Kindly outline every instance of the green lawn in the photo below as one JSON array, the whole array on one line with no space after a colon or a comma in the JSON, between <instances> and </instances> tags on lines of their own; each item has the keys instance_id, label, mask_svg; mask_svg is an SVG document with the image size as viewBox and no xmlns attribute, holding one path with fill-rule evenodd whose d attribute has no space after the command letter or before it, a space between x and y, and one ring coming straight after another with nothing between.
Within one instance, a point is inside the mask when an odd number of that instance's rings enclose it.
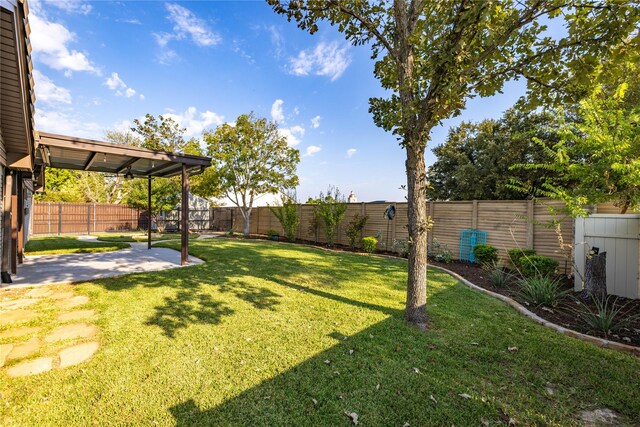
<instances>
[{"instance_id":1,"label":"green lawn","mask_svg":"<svg viewBox=\"0 0 640 427\"><path fill-rule=\"evenodd\" d=\"M216 238L190 243L190 252L208 262L199 266L99 280L73 287L76 293L90 296L90 307L98 311L101 348L91 361L75 367L13 380L0 373L0 425L104 425L252 426L351 425L344 411L356 412L363 426L482 425L483 420L491 425L505 425L504 417L511 417L520 425L578 425L576 414L581 410L607 407L622 414L627 424L640 424L640 358L595 347L539 326L499 301L468 289L446 274L432 270L428 279L430 330L422 333L403 322L406 272L406 261L325 251L275 242ZM160 243L178 249L179 241Z\"/></svg>"},{"instance_id":2,"label":"green lawn","mask_svg":"<svg viewBox=\"0 0 640 427\"><path fill-rule=\"evenodd\" d=\"M102 252L112 251L129 247L129 245L122 243L112 243L94 242L78 240L76 236L51 236L49 237L34 237L30 238L25 248L25 254L30 255L60 254L75 253Z\"/></svg>"},{"instance_id":3,"label":"green lawn","mask_svg":"<svg viewBox=\"0 0 640 427\"><path fill-rule=\"evenodd\" d=\"M113 233L111 234L104 234L98 235L98 240L108 242L146 242L148 238L147 234L142 233L128 234L123 234ZM154 233L152 236L152 241L177 240L181 239L181 233L170 233L158 234ZM189 235L189 239L194 239L200 236L194 233Z\"/></svg>"}]
</instances>

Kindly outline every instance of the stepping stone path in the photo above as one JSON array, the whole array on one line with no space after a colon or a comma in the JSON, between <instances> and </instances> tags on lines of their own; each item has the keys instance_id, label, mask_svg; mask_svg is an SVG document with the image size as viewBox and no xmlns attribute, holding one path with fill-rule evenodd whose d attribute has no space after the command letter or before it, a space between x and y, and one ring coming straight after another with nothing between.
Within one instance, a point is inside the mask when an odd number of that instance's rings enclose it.
<instances>
[{"instance_id":1,"label":"stepping stone path","mask_svg":"<svg viewBox=\"0 0 640 427\"><path fill-rule=\"evenodd\" d=\"M82 320L89 323L95 316L95 310L89 309L69 310L89 303L89 297L77 295L72 291L58 291L45 287L39 287L28 291L16 290L0 293L0 325L7 329L0 333L0 357L0 378L5 374L10 377L16 377L34 375L56 369L61 369L76 365L88 360L99 350L99 344L94 338L100 329L94 324L82 323L63 324L52 329L43 338L41 334L42 327L23 326L22 324L38 317L37 303L47 301L47 313L52 308L59 310L52 324L70 322ZM66 345L61 350L57 343L64 341ZM51 348L58 349L55 354L51 354ZM41 354L45 357L32 358ZM7 344L6 340L12 340Z\"/></svg>"}]
</instances>

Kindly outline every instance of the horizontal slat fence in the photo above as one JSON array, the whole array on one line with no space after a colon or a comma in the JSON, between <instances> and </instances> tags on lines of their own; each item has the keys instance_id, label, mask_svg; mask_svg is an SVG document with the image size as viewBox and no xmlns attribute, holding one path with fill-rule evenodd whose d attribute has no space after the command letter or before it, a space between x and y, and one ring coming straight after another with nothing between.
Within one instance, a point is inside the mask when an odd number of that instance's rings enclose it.
<instances>
[{"instance_id":1,"label":"horizontal slat fence","mask_svg":"<svg viewBox=\"0 0 640 427\"><path fill-rule=\"evenodd\" d=\"M572 218L560 213L563 205L560 201L544 200L535 202L526 200L494 201L447 201L427 202L427 209L433 221L433 227L428 236L430 248L436 240L451 251L455 259L459 258L460 249L459 240L463 229L477 229L487 232L487 243L499 249L501 258L506 259L508 249L519 247L535 249L538 254L552 257L560 261L561 269L567 272L571 271L572 244L574 233ZM355 214L368 215L369 219L362 236L379 236L378 249L392 251L394 241L408 238L407 203L386 202L384 203L354 203L348 204L345 218L338 228L336 243L345 245L349 243L344 230ZM252 212L250 230L251 234L267 234L267 230L274 230L282 235L283 231L279 222L268 207L255 207ZM298 208L300 223L297 233L298 239L323 243L326 241L321 224L316 234L310 226L313 221L313 205L301 204ZM228 212L225 217L230 229L241 233L244 225L239 208L216 208L216 216L220 216L224 210ZM391 221L386 220L383 214L389 204L396 207L396 218ZM610 205L599 205L596 211L602 209L608 212L615 208ZM549 208L553 209L558 213L551 213Z\"/></svg>"}]
</instances>

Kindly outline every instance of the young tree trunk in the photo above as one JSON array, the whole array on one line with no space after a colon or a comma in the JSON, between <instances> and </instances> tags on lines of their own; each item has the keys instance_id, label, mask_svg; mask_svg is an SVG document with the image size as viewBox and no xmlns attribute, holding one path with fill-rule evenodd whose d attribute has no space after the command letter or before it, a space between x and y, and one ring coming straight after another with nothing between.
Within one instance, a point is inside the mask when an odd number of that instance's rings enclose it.
<instances>
[{"instance_id":1,"label":"young tree trunk","mask_svg":"<svg viewBox=\"0 0 640 427\"><path fill-rule=\"evenodd\" d=\"M249 237L250 231L250 224L251 208L242 208L241 210L243 218L244 223L243 226L243 233L245 237Z\"/></svg>"},{"instance_id":2,"label":"young tree trunk","mask_svg":"<svg viewBox=\"0 0 640 427\"><path fill-rule=\"evenodd\" d=\"M600 254L594 255L586 260L585 271L585 289L584 296L601 299L607 296L606 279L606 252L601 252Z\"/></svg>"},{"instance_id":3,"label":"young tree trunk","mask_svg":"<svg viewBox=\"0 0 640 427\"><path fill-rule=\"evenodd\" d=\"M407 322L425 330L427 324L426 297L427 263L427 235L428 217L426 199L426 172L424 156L424 150L409 144L406 146L407 156L406 164L408 199L408 228L411 241L409 248L406 310L405 314Z\"/></svg>"}]
</instances>

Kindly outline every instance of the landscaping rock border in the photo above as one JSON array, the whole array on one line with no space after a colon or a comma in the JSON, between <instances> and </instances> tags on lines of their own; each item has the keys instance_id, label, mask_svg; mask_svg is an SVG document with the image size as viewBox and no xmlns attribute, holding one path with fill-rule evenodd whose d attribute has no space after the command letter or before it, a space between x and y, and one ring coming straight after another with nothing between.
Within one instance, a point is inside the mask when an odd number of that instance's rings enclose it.
<instances>
[{"instance_id":1,"label":"landscaping rock border","mask_svg":"<svg viewBox=\"0 0 640 427\"><path fill-rule=\"evenodd\" d=\"M611 349L628 353L640 357L640 347L633 346L608 340L601 338L588 335L557 325L542 318L514 300L508 297L491 291L476 285L454 272L442 267L438 266L429 265L429 267L445 272L457 279L465 285L470 288L498 299L508 304L522 314L530 318L536 322L546 327L554 330L564 335L579 339L597 346L603 348Z\"/></svg>"}]
</instances>

